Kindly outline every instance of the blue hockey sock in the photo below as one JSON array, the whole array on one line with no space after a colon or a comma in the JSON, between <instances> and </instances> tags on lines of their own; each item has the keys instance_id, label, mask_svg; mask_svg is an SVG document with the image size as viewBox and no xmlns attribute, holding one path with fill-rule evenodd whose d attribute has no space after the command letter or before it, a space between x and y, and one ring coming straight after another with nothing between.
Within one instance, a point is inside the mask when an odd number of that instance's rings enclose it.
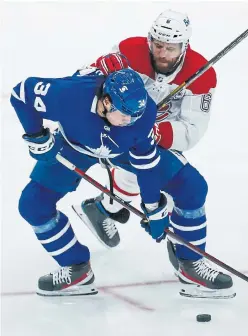
<instances>
[{"instance_id":1,"label":"blue hockey sock","mask_svg":"<svg viewBox=\"0 0 248 336\"><path fill-rule=\"evenodd\" d=\"M174 209L171 216L171 224L173 228L174 232L192 244L205 251L206 243L206 218L204 206L200 208L193 210L183 210L176 207ZM176 244L176 253L178 258L181 259L194 260L198 260L203 257L198 254L192 251L186 247L180 244Z\"/></svg>"},{"instance_id":2,"label":"blue hockey sock","mask_svg":"<svg viewBox=\"0 0 248 336\"><path fill-rule=\"evenodd\" d=\"M36 226L32 226L37 237L40 242L49 254L57 261L60 266L68 266L74 264L78 264L84 262L88 262L90 258L89 248L79 243L76 237L69 221L67 217L62 213L58 211L55 217L52 218L48 221L42 225Z\"/></svg>"}]
</instances>

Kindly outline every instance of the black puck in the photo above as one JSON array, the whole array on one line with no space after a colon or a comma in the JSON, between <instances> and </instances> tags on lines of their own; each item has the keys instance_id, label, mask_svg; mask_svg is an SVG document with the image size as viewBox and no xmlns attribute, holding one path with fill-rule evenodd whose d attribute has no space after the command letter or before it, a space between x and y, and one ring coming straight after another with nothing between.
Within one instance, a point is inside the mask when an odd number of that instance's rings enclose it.
<instances>
[{"instance_id":1,"label":"black puck","mask_svg":"<svg viewBox=\"0 0 248 336\"><path fill-rule=\"evenodd\" d=\"M211 315L207 314L200 314L196 316L196 320L199 322L207 322L211 321Z\"/></svg>"}]
</instances>

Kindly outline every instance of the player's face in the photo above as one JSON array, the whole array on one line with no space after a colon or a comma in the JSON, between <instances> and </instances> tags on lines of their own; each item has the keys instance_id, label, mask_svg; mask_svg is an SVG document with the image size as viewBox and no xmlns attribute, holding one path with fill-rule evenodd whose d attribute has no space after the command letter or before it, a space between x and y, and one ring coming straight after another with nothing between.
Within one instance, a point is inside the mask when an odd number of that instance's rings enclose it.
<instances>
[{"instance_id":1,"label":"player's face","mask_svg":"<svg viewBox=\"0 0 248 336\"><path fill-rule=\"evenodd\" d=\"M131 121L131 116L126 115L121 112L122 111L116 110L111 110L113 109L113 105L111 103L108 99L109 98L105 98L103 102L104 106L108 112L106 113L106 117L110 123L114 126L127 126Z\"/></svg>"},{"instance_id":2,"label":"player's face","mask_svg":"<svg viewBox=\"0 0 248 336\"><path fill-rule=\"evenodd\" d=\"M152 42L151 40L151 50L155 64L155 66L158 71L158 72L165 73L171 71L176 63L181 53L181 44L179 43L169 43L161 42L157 40L153 40Z\"/></svg>"},{"instance_id":3,"label":"player's face","mask_svg":"<svg viewBox=\"0 0 248 336\"><path fill-rule=\"evenodd\" d=\"M121 112L121 111L117 110L113 112L107 112L106 117L110 123L114 126L127 126L131 121L131 116L125 115Z\"/></svg>"}]
</instances>

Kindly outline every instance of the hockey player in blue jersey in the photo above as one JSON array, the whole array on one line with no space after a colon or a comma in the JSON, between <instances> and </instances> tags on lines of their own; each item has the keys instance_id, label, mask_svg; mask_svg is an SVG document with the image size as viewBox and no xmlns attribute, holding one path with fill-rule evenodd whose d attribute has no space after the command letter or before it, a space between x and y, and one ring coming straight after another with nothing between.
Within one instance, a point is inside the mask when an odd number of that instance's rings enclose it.
<instances>
[{"instance_id":1,"label":"hockey player in blue jersey","mask_svg":"<svg viewBox=\"0 0 248 336\"><path fill-rule=\"evenodd\" d=\"M32 227L36 236L45 249L61 267L56 272L43 276L39 279L37 293L45 296L60 295L74 295L93 294L97 293L94 283L94 276L90 264L90 253L88 247L80 243L77 239L67 216L56 208L56 203L69 192L75 191L81 179L55 159L58 152L85 171L101 159L110 159L118 166L128 167L137 175L142 197L142 207L149 220L149 229L154 240L163 237L164 230L168 225L168 214L166 197L161 191L160 154L156 147L152 129L156 116L156 105L146 92L143 82L138 74L129 69L124 69L105 78L97 73L82 77L68 77L59 79L30 77L15 86L11 96L11 102L25 131L23 138L29 147L30 155L38 161L31 174L31 180L23 190L19 203L19 211L21 215ZM53 120L59 123L59 131L52 134L49 129L43 127L43 119ZM121 219L125 214L125 210L121 210L117 217ZM107 213L99 203L100 212Z\"/></svg>"},{"instance_id":2,"label":"hockey player in blue jersey","mask_svg":"<svg viewBox=\"0 0 248 336\"><path fill-rule=\"evenodd\" d=\"M32 227L38 239L45 249L61 266L57 271L40 278L37 293L48 296L55 295L80 295L97 293L94 283L94 275L91 269L89 249L78 241L67 216L56 208L56 203L69 192L74 191L80 182L80 178L57 161L56 156L58 152L80 168L85 171L101 159L105 159L111 164L118 166L136 174L142 199L141 206L150 224L141 224L155 240L164 238L164 229L169 226L167 202L164 190L173 196L176 206L171 218L177 231L182 232L187 240L199 240L200 247L205 247L206 227L206 218L204 209L207 187L205 180L181 155L162 148L157 149L152 130L157 112L156 105L147 93L138 74L128 68L105 77L93 73L89 76L69 77L58 79L36 78L32 77L20 83L12 91L11 102L26 133L22 136L28 145L31 156L39 160L31 174L31 181L22 192L19 203L20 214ZM218 296L232 296L232 278L209 267L200 259L194 261L195 253L180 245L178 252L182 257L183 268L188 275L198 269L200 273L198 282ZM109 229L114 222L125 222L130 214L123 208L113 214L107 211L100 198L84 201L77 213L86 216L92 220L104 222ZM43 118L59 122L59 132L52 134L48 129L43 127Z\"/></svg>"}]
</instances>

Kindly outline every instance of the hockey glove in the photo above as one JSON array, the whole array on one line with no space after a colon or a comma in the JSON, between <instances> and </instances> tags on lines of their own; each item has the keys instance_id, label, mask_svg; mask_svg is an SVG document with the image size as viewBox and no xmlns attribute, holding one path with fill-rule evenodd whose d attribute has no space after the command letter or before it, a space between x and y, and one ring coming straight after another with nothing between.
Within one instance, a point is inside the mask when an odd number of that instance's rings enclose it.
<instances>
[{"instance_id":1,"label":"hockey glove","mask_svg":"<svg viewBox=\"0 0 248 336\"><path fill-rule=\"evenodd\" d=\"M41 132L34 134L30 135L25 133L22 137L24 140L28 145L30 154L34 159L42 161L56 161L56 154L61 150L63 145L62 142L62 138L60 137L56 137L56 142L54 134L52 134L48 128L43 128Z\"/></svg>"},{"instance_id":2,"label":"hockey glove","mask_svg":"<svg viewBox=\"0 0 248 336\"><path fill-rule=\"evenodd\" d=\"M159 242L163 239L164 239L166 235L164 231L165 229L169 227L169 219L168 212L167 199L164 193L162 192L161 191L161 196L158 208L150 212L146 209L145 205L142 201L141 206L141 207L149 221L147 222L144 220L141 221L141 226L151 235L153 239L156 239L158 243Z\"/></svg>"},{"instance_id":3,"label":"hockey glove","mask_svg":"<svg viewBox=\"0 0 248 336\"><path fill-rule=\"evenodd\" d=\"M95 64L97 68L101 70L104 74L105 75L107 75L113 72L121 70L129 67L129 63L127 57L120 53L111 53L106 55L105 55L98 58Z\"/></svg>"}]
</instances>

